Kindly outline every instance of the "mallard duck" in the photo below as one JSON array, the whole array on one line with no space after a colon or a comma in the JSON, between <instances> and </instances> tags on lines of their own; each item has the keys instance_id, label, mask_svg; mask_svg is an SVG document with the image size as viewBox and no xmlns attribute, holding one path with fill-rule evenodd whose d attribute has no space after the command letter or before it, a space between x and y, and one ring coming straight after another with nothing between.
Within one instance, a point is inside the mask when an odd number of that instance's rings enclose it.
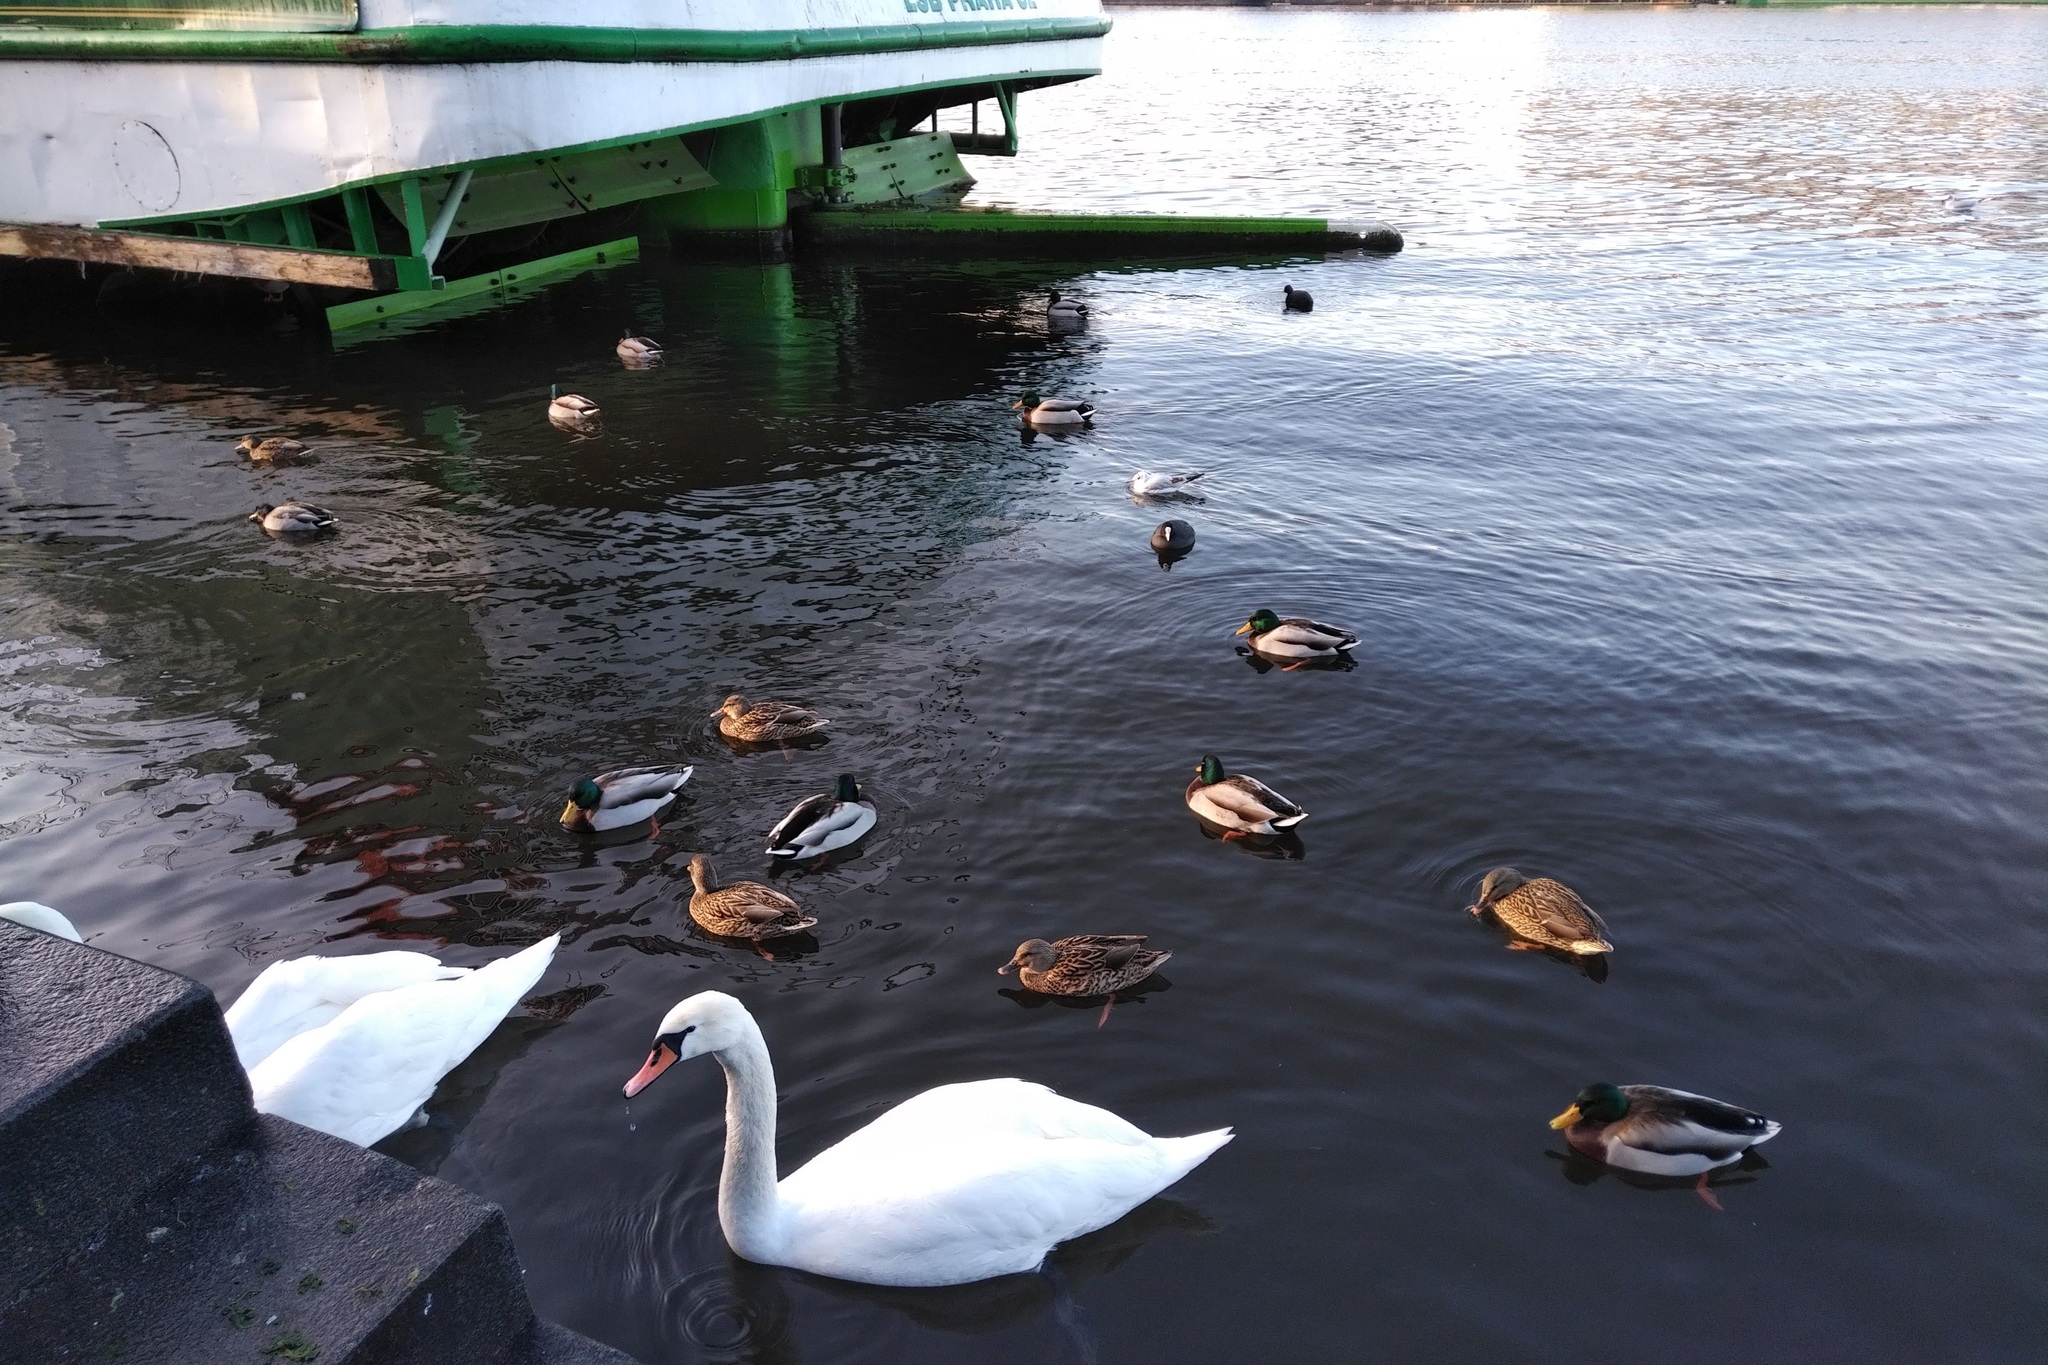
<instances>
[{"instance_id":1,"label":"mallard duck","mask_svg":"<svg viewBox=\"0 0 2048 1365\"><path fill-rule=\"evenodd\" d=\"M0 905L0 920L5 920L77 943L83 942L80 932L63 913L49 906L30 901L18 901Z\"/></svg>"},{"instance_id":2,"label":"mallard duck","mask_svg":"<svg viewBox=\"0 0 2048 1365\"><path fill-rule=\"evenodd\" d=\"M859 1283L909 1287L955 1285L1035 1271L1055 1245L1106 1226L1174 1184L1232 1138L1228 1128L1176 1139L1152 1137L1111 1112L1056 1095L1043 1085L1007 1078L943 1085L906 1099L778 1180L775 1136L777 1093L771 1057L757 1023L737 999L709 990L683 999L662 1018L645 1063L624 1085L626 1098L636 1097L678 1061L710 1054L719 1060L727 1081L726 1144L717 1203L721 1228L732 1251L746 1260Z\"/></svg>"},{"instance_id":3,"label":"mallard duck","mask_svg":"<svg viewBox=\"0 0 2048 1365\"><path fill-rule=\"evenodd\" d=\"M1524 941L1509 944L1514 949L1553 949L1581 956L1612 952L1612 944L1606 939L1607 927L1601 917L1566 885L1548 878L1529 879L1512 867L1501 867L1486 873L1477 900L1467 911L1476 918L1491 910L1500 923Z\"/></svg>"},{"instance_id":4,"label":"mallard duck","mask_svg":"<svg viewBox=\"0 0 2048 1365\"><path fill-rule=\"evenodd\" d=\"M361 996L322 1024L290 1036L247 1072L255 1108L365 1147L408 1124L431 1097L440 1080L482 1044L546 971L561 938L558 933L514 954L447 979L430 979Z\"/></svg>"},{"instance_id":5,"label":"mallard duck","mask_svg":"<svg viewBox=\"0 0 2048 1365\"><path fill-rule=\"evenodd\" d=\"M271 437L258 441L254 436L246 436L238 443L237 451L253 461L271 461L294 458L307 452L309 447L297 440L285 437Z\"/></svg>"},{"instance_id":6,"label":"mallard duck","mask_svg":"<svg viewBox=\"0 0 2048 1365\"><path fill-rule=\"evenodd\" d=\"M816 917L807 916L792 898L760 882L742 881L718 888L710 860L702 855L693 856L688 867L695 890L688 905L692 920L707 931L718 936L756 940L791 935L807 930L816 924Z\"/></svg>"},{"instance_id":7,"label":"mallard duck","mask_svg":"<svg viewBox=\"0 0 2048 1365\"><path fill-rule=\"evenodd\" d=\"M1291 284L1283 287L1284 311L1296 311L1306 313L1312 311L1315 302L1308 291L1295 289Z\"/></svg>"},{"instance_id":8,"label":"mallard duck","mask_svg":"<svg viewBox=\"0 0 2048 1365\"><path fill-rule=\"evenodd\" d=\"M1250 834L1274 834L1300 823L1308 814L1302 808L1249 775L1227 775L1217 755L1203 755L1194 781L1186 788L1185 797L1188 807L1204 820L1223 829Z\"/></svg>"},{"instance_id":9,"label":"mallard duck","mask_svg":"<svg viewBox=\"0 0 2048 1365\"><path fill-rule=\"evenodd\" d=\"M863 800L854 774L841 774L832 793L814 795L801 801L769 832L766 852L775 857L808 858L851 844L871 830L877 819L874 804Z\"/></svg>"},{"instance_id":10,"label":"mallard duck","mask_svg":"<svg viewBox=\"0 0 2048 1365\"><path fill-rule=\"evenodd\" d=\"M1145 949L1146 935L1075 935L1050 942L1037 938L1020 943L1011 960L997 969L1000 974L1016 973L1024 988L1041 994L1084 997L1107 996L1097 1027L1106 1022L1116 994L1148 978L1173 955L1170 951Z\"/></svg>"},{"instance_id":11,"label":"mallard duck","mask_svg":"<svg viewBox=\"0 0 2048 1365\"><path fill-rule=\"evenodd\" d=\"M1127 487L1132 494L1142 497L1156 497L1195 492L1189 486L1203 478L1207 471L1196 471L1173 473L1140 469L1134 472L1127 481Z\"/></svg>"},{"instance_id":12,"label":"mallard duck","mask_svg":"<svg viewBox=\"0 0 2048 1365\"><path fill-rule=\"evenodd\" d=\"M1056 290L1049 291L1046 309L1048 319L1057 322L1084 322L1089 314L1085 304L1077 300L1065 298Z\"/></svg>"},{"instance_id":13,"label":"mallard duck","mask_svg":"<svg viewBox=\"0 0 2048 1365\"><path fill-rule=\"evenodd\" d=\"M598 420L601 410L595 402L581 395L562 393L558 383L551 386L548 419L559 427L578 430L588 427Z\"/></svg>"},{"instance_id":14,"label":"mallard duck","mask_svg":"<svg viewBox=\"0 0 2048 1365\"><path fill-rule=\"evenodd\" d=\"M1059 397L1044 398L1034 392L1026 392L1012 407L1023 412L1023 421L1037 427L1055 427L1089 425L1096 408L1086 401Z\"/></svg>"},{"instance_id":15,"label":"mallard duck","mask_svg":"<svg viewBox=\"0 0 2048 1365\"><path fill-rule=\"evenodd\" d=\"M775 701L761 701L750 704L738 693L727 697L713 717L719 720L719 730L725 737L748 743L773 743L801 739L815 735L827 727L830 722L816 711L791 703Z\"/></svg>"},{"instance_id":16,"label":"mallard duck","mask_svg":"<svg viewBox=\"0 0 2048 1365\"><path fill-rule=\"evenodd\" d=\"M645 821L651 824L650 834L659 834L658 817L692 777L694 767L672 768L655 765L614 771L577 781L559 819L564 827L577 832L601 832L629 827Z\"/></svg>"},{"instance_id":17,"label":"mallard duck","mask_svg":"<svg viewBox=\"0 0 2048 1365\"><path fill-rule=\"evenodd\" d=\"M1777 1135L1782 1125L1760 1114L1705 1096L1651 1085L1617 1086L1603 1082L1584 1087L1568 1109L1549 1122L1552 1129L1562 1129L1574 1151L1618 1168L1669 1177L1699 1175L1698 1192L1715 1208L1721 1207L1706 1188L1706 1172L1737 1162L1747 1150Z\"/></svg>"},{"instance_id":18,"label":"mallard duck","mask_svg":"<svg viewBox=\"0 0 2048 1365\"><path fill-rule=\"evenodd\" d=\"M322 507L295 501L288 501L277 505L261 504L247 519L260 525L266 532L282 535L307 535L330 531L339 524L336 516Z\"/></svg>"},{"instance_id":19,"label":"mallard duck","mask_svg":"<svg viewBox=\"0 0 2048 1365\"><path fill-rule=\"evenodd\" d=\"M616 356L630 364L645 364L661 360L664 354L662 346L650 338L637 335L628 327L615 347Z\"/></svg>"},{"instance_id":20,"label":"mallard duck","mask_svg":"<svg viewBox=\"0 0 2048 1365\"><path fill-rule=\"evenodd\" d=\"M1305 618L1281 618L1268 609L1259 609L1234 634L1251 636L1248 643L1255 652L1270 657L1297 660L1332 659L1357 647L1358 637L1352 632Z\"/></svg>"}]
</instances>

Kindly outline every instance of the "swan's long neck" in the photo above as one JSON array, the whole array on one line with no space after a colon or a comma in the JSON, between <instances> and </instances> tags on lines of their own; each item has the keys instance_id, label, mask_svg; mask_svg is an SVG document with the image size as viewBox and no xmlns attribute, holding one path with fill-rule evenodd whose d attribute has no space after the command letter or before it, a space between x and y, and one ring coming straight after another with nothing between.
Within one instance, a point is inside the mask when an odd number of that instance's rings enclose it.
<instances>
[{"instance_id":1,"label":"swan's long neck","mask_svg":"<svg viewBox=\"0 0 2048 1365\"><path fill-rule=\"evenodd\" d=\"M774 1263L782 1240L775 1151L777 1100L773 1069L765 1042L753 1020L747 1019L741 1040L735 1046L715 1054L726 1072L728 1088L725 1155L719 1194L719 1217L726 1239L735 1252L751 1261Z\"/></svg>"}]
</instances>

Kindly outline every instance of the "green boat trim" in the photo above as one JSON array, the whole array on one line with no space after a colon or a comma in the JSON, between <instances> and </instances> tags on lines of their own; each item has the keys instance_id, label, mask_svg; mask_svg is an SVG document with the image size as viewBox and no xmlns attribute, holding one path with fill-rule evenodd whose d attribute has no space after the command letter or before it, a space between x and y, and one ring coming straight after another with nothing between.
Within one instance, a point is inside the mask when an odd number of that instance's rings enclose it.
<instances>
[{"instance_id":1,"label":"green boat trim","mask_svg":"<svg viewBox=\"0 0 2048 1365\"><path fill-rule=\"evenodd\" d=\"M754 62L1103 37L1112 26L1108 18L1041 17L920 24L761 31L608 28L513 25L449 25L334 32L163 30L91 31L0 27L0 60L251 62L299 62L379 65L504 63L550 61L603 62Z\"/></svg>"}]
</instances>

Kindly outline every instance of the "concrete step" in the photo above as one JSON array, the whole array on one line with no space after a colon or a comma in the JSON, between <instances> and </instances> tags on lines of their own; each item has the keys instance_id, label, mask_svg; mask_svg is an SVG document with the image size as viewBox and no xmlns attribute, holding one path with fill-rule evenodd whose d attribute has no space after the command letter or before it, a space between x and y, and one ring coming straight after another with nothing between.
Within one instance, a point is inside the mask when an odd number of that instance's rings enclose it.
<instances>
[{"instance_id":1,"label":"concrete step","mask_svg":"<svg viewBox=\"0 0 2048 1365\"><path fill-rule=\"evenodd\" d=\"M504 1213L496 1207L380 1154L254 1111L218 1007L202 986L158 969L0 922L0 1275L0 1362L119 1360L128 1365L317 1361L323 1365L628 1365L630 1358L533 1317Z\"/></svg>"}]
</instances>

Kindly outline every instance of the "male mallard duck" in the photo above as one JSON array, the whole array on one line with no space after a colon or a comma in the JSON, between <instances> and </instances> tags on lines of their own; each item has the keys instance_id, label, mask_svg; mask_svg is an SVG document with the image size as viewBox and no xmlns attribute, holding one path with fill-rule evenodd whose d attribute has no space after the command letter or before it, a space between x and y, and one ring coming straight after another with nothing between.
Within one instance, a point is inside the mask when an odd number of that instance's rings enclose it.
<instances>
[{"instance_id":1,"label":"male mallard duck","mask_svg":"<svg viewBox=\"0 0 2048 1365\"><path fill-rule=\"evenodd\" d=\"M602 832L650 822L650 835L659 833L657 817L677 797L694 772L692 767L673 769L655 765L614 771L577 781L559 819L564 828L579 832Z\"/></svg>"},{"instance_id":2,"label":"male mallard duck","mask_svg":"<svg viewBox=\"0 0 2048 1365\"><path fill-rule=\"evenodd\" d=\"M660 361L664 354L662 346L650 338L638 336L629 328L622 331L622 337L615 347L616 356L630 364L645 364Z\"/></svg>"},{"instance_id":3,"label":"male mallard duck","mask_svg":"<svg viewBox=\"0 0 2048 1365\"><path fill-rule=\"evenodd\" d=\"M1023 421L1037 427L1055 427L1089 425L1095 410L1094 405L1085 401L1060 397L1044 398L1034 392L1026 392L1012 407L1023 412Z\"/></svg>"},{"instance_id":4,"label":"male mallard duck","mask_svg":"<svg viewBox=\"0 0 2048 1365\"><path fill-rule=\"evenodd\" d=\"M1155 497L1194 492L1189 486L1204 477L1207 471L1172 473L1139 469L1127 481L1127 487L1132 494L1142 497Z\"/></svg>"},{"instance_id":5,"label":"male mallard duck","mask_svg":"<svg viewBox=\"0 0 2048 1365\"><path fill-rule=\"evenodd\" d=\"M1097 1027L1107 1021L1115 995L1149 977L1173 955L1170 951L1144 949L1144 935L1075 935L1050 942L1040 939L1025 940L1016 950L1011 961L998 968L1000 975L1015 972L1025 988L1042 994L1083 997L1107 996Z\"/></svg>"},{"instance_id":6,"label":"male mallard duck","mask_svg":"<svg viewBox=\"0 0 2048 1365\"><path fill-rule=\"evenodd\" d=\"M1202 756L1195 779L1185 791L1187 806L1205 821L1227 830L1251 834L1275 834L1306 819L1305 810L1248 775L1226 775L1219 758L1212 754Z\"/></svg>"},{"instance_id":7,"label":"male mallard duck","mask_svg":"<svg viewBox=\"0 0 2048 1365\"><path fill-rule=\"evenodd\" d=\"M1573 890L1550 878L1529 879L1512 867L1501 867L1486 873L1477 900L1467 911L1476 918L1490 909L1498 920L1522 941L1508 945L1515 949L1554 949L1581 956L1612 952L1604 921Z\"/></svg>"},{"instance_id":8,"label":"male mallard duck","mask_svg":"<svg viewBox=\"0 0 2048 1365\"><path fill-rule=\"evenodd\" d=\"M1284 301L1283 305L1284 311L1311 312L1314 305L1313 299L1308 291L1295 289L1291 284L1283 287Z\"/></svg>"},{"instance_id":9,"label":"male mallard duck","mask_svg":"<svg viewBox=\"0 0 2048 1365\"><path fill-rule=\"evenodd\" d=\"M329 531L336 527L338 519L326 509L310 504L292 501L274 505L259 505L247 520L259 523L266 532L283 535L307 535Z\"/></svg>"},{"instance_id":10,"label":"male mallard duck","mask_svg":"<svg viewBox=\"0 0 2048 1365\"><path fill-rule=\"evenodd\" d=\"M1248 643L1255 652L1271 657L1297 660L1332 659L1355 648L1359 638L1352 632L1305 618L1281 618L1268 609L1260 609L1234 634L1251 636Z\"/></svg>"},{"instance_id":11,"label":"male mallard duck","mask_svg":"<svg viewBox=\"0 0 2048 1365\"><path fill-rule=\"evenodd\" d=\"M871 830L877 820L874 804L862 800L854 774L841 774L832 793L814 795L800 802L769 832L766 852L775 857L808 858L851 844Z\"/></svg>"},{"instance_id":12,"label":"male mallard duck","mask_svg":"<svg viewBox=\"0 0 2048 1365\"><path fill-rule=\"evenodd\" d=\"M758 882L742 881L718 888L709 859L698 854L690 860L689 871L695 889L688 906L692 920L711 934L756 941L799 933L816 925L816 918L804 914L800 906L789 896Z\"/></svg>"},{"instance_id":13,"label":"male mallard duck","mask_svg":"<svg viewBox=\"0 0 2048 1365\"><path fill-rule=\"evenodd\" d=\"M552 424L569 429L584 429L599 419L601 409L595 402L581 395L561 393L559 383L551 386L548 416Z\"/></svg>"},{"instance_id":14,"label":"male mallard duck","mask_svg":"<svg viewBox=\"0 0 2048 1365\"><path fill-rule=\"evenodd\" d=\"M258 441L254 436L246 436L238 443L237 451L253 461L287 460L306 453L309 447L299 441L285 437L271 437Z\"/></svg>"},{"instance_id":15,"label":"male mallard duck","mask_svg":"<svg viewBox=\"0 0 2048 1365\"><path fill-rule=\"evenodd\" d=\"M774 743L804 738L820 733L830 722L814 710L790 703L775 701L761 701L750 704L738 693L727 697L713 717L719 719L719 731L728 738L748 743Z\"/></svg>"},{"instance_id":16,"label":"male mallard duck","mask_svg":"<svg viewBox=\"0 0 2048 1365\"><path fill-rule=\"evenodd\" d=\"M1065 298L1056 290L1049 291L1046 309L1048 319L1057 322L1078 322L1085 321L1089 312L1085 304L1077 300Z\"/></svg>"},{"instance_id":17,"label":"male mallard duck","mask_svg":"<svg viewBox=\"0 0 2048 1365\"><path fill-rule=\"evenodd\" d=\"M1721 1207L1706 1188L1706 1172L1737 1162L1748 1149L1777 1135L1782 1126L1760 1114L1704 1096L1651 1085L1617 1086L1602 1082L1581 1089L1572 1106L1549 1122L1552 1129L1565 1129L1567 1141L1576 1152L1619 1168L1672 1178L1698 1174L1698 1191L1710 1205Z\"/></svg>"}]
</instances>

